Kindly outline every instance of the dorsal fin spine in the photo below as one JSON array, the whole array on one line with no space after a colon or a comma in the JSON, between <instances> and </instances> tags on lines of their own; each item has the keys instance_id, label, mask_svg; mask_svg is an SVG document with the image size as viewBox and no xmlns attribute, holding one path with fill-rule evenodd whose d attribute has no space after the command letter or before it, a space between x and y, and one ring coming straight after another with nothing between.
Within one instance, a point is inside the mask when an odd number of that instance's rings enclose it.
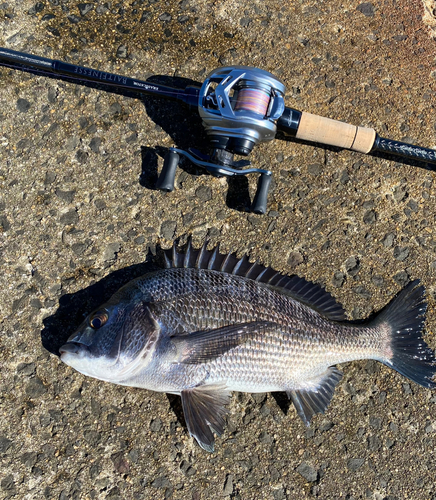
<instances>
[{"instance_id":1,"label":"dorsal fin spine","mask_svg":"<svg viewBox=\"0 0 436 500\"><path fill-rule=\"evenodd\" d=\"M188 244L184 258L183 268L188 268L190 263L191 254L192 248L191 240L189 240Z\"/></svg>"},{"instance_id":2,"label":"dorsal fin spine","mask_svg":"<svg viewBox=\"0 0 436 500\"><path fill-rule=\"evenodd\" d=\"M164 264L166 269L170 269L172 266L173 268L171 260L168 256L167 253L164 253L165 264L164 262Z\"/></svg>"},{"instance_id":3,"label":"dorsal fin spine","mask_svg":"<svg viewBox=\"0 0 436 500\"><path fill-rule=\"evenodd\" d=\"M268 268L265 268L265 269L261 271L259 275L255 278L256 281L260 281L264 275L268 272Z\"/></svg>"},{"instance_id":4,"label":"dorsal fin spine","mask_svg":"<svg viewBox=\"0 0 436 500\"><path fill-rule=\"evenodd\" d=\"M175 245L173 245L172 252L172 259L173 267L178 267L177 263L178 265L177 259L178 253Z\"/></svg>"},{"instance_id":5,"label":"dorsal fin spine","mask_svg":"<svg viewBox=\"0 0 436 500\"><path fill-rule=\"evenodd\" d=\"M213 251L209 259L207 268L210 270L214 268L214 264L218 253L218 246L216 246Z\"/></svg>"},{"instance_id":6,"label":"dorsal fin spine","mask_svg":"<svg viewBox=\"0 0 436 500\"><path fill-rule=\"evenodd\" d=\"M256 260L249 268L246 273L246 277L249 278L251 273L253 270L254 269L258 266L258 262ZM252 279L251 277L250 279Z\"/></svg>"},{"instance_id":7,"label":"dorsal fin spine","mask_svg":"<svg viewBox=\"0 0 436 500\"><path fill-rule=\"evenodd\" d=\"M226 266L229 260L230 260L231 255L232 254L228 253L225 258L221 265L220 270L220 271L225 272Z\"/></svg>"},{"instance_id":8,"label":"dorsal fin spine","mask_svg":"<svg viewBox=\"0 0 436 500\"><path fill-rule=\"evenodd\" d=\"M238 272L242 265L244 261L245 256L243 257L237 261L233 269L231 274L238 275Z\"/></svg>"},{"instance_id":9,"label":"dorsal fin spine","mask_svg":"<svg viewBox=\"0 0 436 500\"><path fill-rule=\"evenodd\" d=\"M205 240L202 246L198 252L197 258L195 266L196 268L201 269L203 268L202 263L203 257L205 253L206 251L207 253L207 246L208 242L209 241Z\"/></svg>"},{"instance_id":10,"label":"dorsal fin spine","mask_svg":"<svg viewBox=\"0 0 436 500\"><path fill-rule=\"evenodd\" d=\"M274 285L274 280L281 276L282 275L278 272L274 273L276 274L273 274L268 281L268 284L273 285Z\"/></svg>"}]
</instances>

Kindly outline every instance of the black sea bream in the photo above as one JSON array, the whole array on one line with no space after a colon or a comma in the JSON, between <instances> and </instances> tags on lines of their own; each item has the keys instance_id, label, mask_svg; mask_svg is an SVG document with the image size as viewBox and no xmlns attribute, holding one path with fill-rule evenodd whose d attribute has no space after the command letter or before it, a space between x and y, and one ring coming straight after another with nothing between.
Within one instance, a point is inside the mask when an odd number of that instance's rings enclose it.
<instances>
[{"instance_id":1,"label":"black sea bream","mask_svg":"<svg viewBox=\"0 0 436 500\"><path fill-rule=\"evenodd\" d=\"M187 427L190 433L205 450L213 451L214 441L213 431L219 435L223 433L225 410L231 391L258 393L278 391L285 391L292 400L300 417L308 426L313 415L326 409L343 374L333 365L359 359L378 360L424 387L433 388L435 384L432 379L436 371L434 355L422 338L426 307L423 288L417 280L407 285L389 305L373 319L358 324L346 321L342 307L322 288L297 276L288 277L256 263L251 265L247 257L238 260L233 254L221 255L216 247L212 252L204 246L196 251L189 242L186 253L179 253L175 246L166 261L166 268L137 278L123 287L95 312L91 313L77 331L60 350L62 361L84 374L113 383L180 395Z\"/></svg>"}]
</instances>

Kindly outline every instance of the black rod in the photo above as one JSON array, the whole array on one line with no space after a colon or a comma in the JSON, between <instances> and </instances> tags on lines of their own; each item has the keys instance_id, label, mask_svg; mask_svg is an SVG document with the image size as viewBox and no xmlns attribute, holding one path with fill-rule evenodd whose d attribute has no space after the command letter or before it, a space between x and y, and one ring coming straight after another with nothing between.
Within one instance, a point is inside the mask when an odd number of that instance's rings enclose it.
<instances>
[{"instance_id":1,"label":"black rod","mask_svg":"<svg viewBox=\"0 0 436 500\"><path fill-rule=\"evenodd\" d=\"M57 74L72 78L78 83L83 82L90 82L107 87L113 87L117 89L118 93L122 90L140 95L145 94L169 99L178 100L190 105L197 104L198 100L198 90L193 87L189 87L185 90L179 89L111 73L64 62L2 48L0 48L0 65L26 71L27 67L38 69L37 74L48 75ZM197 94L197 102L195 102L195 94Z\"/></svg>"},{"instance_id":2,"label":"black rod","mask_svg":"<svg viewBox=\"0 0 436 500\"><path fill-rule=\"evenodd\" d=\"M436 150L422 147L380 137L377 135L371 152L383 152L403 157L417 160L423 162L432 163L436 163Z\"/></svg>"}]
</instances>

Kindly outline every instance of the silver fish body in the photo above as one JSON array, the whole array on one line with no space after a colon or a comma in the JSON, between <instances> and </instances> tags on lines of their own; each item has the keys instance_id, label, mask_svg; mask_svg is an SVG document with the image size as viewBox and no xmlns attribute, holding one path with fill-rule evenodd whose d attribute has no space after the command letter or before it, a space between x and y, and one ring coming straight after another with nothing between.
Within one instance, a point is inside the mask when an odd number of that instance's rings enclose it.
<instances>
[{"instance_id":1,"label":"silver fish body","mask_svg":"<svg viewBox=\"0 0 436 500\"><path fill-rule=\"evenodd\" d=\"M359 359L376 359L426 387L434 387L434 356L421 337L426 307L423 297L424 289L416 283L409 284L392 303L373 320L359 325L345 321L343 308L321 287L296 276L288 277L257 264L206 249L194 250L189 242L186 253L182 254L173 249L172 259L167 259L167 269L150 273L127 284L97 311L93 312L61 350L61 359L84 374L114 383L181 395L185 418L189 431L204 449L211 451L214 443L213 430L218 434L223 433L225 409L231 391L252 392L285 391L292 400L301 418L308 425L313 414L325 410L342 375L333 365Z\"/></svg>"}]
</instances>

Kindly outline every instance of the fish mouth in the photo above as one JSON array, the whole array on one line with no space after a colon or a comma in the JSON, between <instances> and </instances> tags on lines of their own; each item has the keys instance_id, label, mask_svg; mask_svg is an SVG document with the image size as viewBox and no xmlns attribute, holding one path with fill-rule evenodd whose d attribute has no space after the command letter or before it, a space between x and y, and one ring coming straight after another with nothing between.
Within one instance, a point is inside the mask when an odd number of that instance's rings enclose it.
<instances>
[{"instance_id":1,"label":"fish mouth","mask_svg":"<svg viewBox=\"0 0 436 500\"><path fill-rule=\"evenodd\" d=\"M79 354L84 351L89 351L88 347L85 345L80 343L72 342L68 342L59 348L59 352L62 358L63 353L64 354L71 354L75 355Z\"/></svg>"}]
</instances>

